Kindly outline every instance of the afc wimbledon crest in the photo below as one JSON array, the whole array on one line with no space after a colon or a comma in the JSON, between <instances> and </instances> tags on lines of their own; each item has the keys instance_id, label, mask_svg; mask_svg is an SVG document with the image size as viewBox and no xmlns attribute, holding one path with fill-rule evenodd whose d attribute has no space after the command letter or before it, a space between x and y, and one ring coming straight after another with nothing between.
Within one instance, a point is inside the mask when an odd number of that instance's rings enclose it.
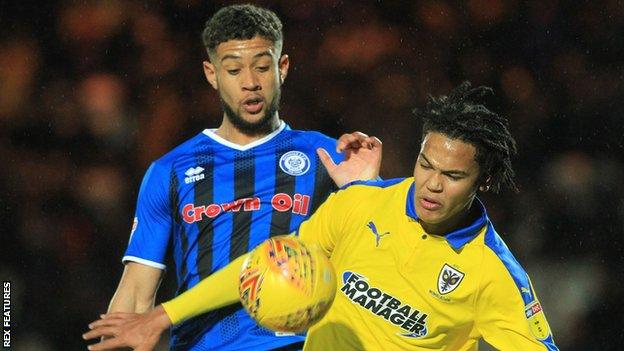
<instances>
[{"instance_id":1,"label":"afc wimbledon crest","mask_svg":"<svg viewBox=\"0 0 624 351\"><path fill-rule=\"evenodd\" d=\"M280 168L286 173L295 176L303 175L309 170L310 166L310 161L306 154L299 151L290 151L281 156L279 162Z\"/></svg>"},{"instance_id":2,"label":"afc wimbledon crest","mask_svg":"<svg viewBox=\"0 0 624 351\"><path fill-rule=\"evenodd\" d=\"M438 281L438 292L443 295L451 292L456 289L464 277L464 273L463 273L445 263L439 274Z\"/></svg>"}]
</instances>

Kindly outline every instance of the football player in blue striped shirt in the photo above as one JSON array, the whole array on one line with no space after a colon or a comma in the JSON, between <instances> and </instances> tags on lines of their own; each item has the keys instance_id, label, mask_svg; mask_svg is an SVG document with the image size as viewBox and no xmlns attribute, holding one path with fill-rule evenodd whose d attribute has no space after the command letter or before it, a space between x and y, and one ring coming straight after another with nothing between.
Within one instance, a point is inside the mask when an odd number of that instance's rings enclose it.
<instances>
[{"instance_id":1,"label":"football player in blue striped shirt","mask_svg":"<svg viewBox=\"0 0 624 351\"><path fill-rule=\"evenodd\" d=\"M250 5L236 5L222 8L207 23L202 37L210 59L202 64L208 82L218 92L224 112L221 125L215 129L206 129L152 163L145 175L140 188L134 221L127 250L122 259L125 265L123 276L109 307L109 312L145 312L153 307L155 295L163 273L167 254L172 252L179 295L272 235L294 231L336 188L354 180L377 178L381 159L381 144L378 139L359 133L345 134L337 141L317 132L292 130L279 118L278 111L281 87L289 69L289 57L282 54L282 24L273 12ZM300 348L304 339L303 335L279 334L257 326L238 304L199 316L172 329L170 350L257 350Z\"/></svg>"}]
</instances>

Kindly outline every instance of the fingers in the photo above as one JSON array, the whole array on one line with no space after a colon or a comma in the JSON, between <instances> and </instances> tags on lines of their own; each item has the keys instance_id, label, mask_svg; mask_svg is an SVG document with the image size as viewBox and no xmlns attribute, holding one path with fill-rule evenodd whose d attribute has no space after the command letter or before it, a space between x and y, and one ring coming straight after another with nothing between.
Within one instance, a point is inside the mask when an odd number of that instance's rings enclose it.
<instances>
[{"instance_id":1,"label":"fingers","mask_svg":"<svg viewBox=\"0 0 624 351\"><path fill-rule=\"evenodd\" d=\"M337 152L341 152L345 150L349 145L356 144L359 148L360 142L360 140L363 140L369 136L365 134L360 132L354 132L349 134L344 134L339 138L337 142L336 149Z\"/></svg>"},{"instance_id":2,"label":"fingers","mask_svg":"<svg viewBox=\"0 0 624 351\"><path fill-rule=\"evenodd\" d=\"M87 346L87 349L93 351L111 350L114 349L121 347L126 346L122 341L114 338L110 338L112 339L106 339L96 344L91 345Z\"/></svg>"},{"instance_id":3,"label":"fingers","mask_svg":"<svg viewBox=\"0 0 624 351\"><path fill-rule=\"evenodd\" d=\"M326 150L322 148L318 148L316 151L319 158L324 166L330 175L337 166L332 159L329 154Z\"/></svg>"},{"instance_id":4,"label":"fingers","mask_svg":"<svg viewBox=\"0 0 624 351\"><path fill-rule=\"evenodd\" d=\"M117 327L109 326L102 326L100 327L94 328L94 329L82 335L83 339L87 340L96 338L100 337L113 336L118 334L118 329Z\"/></svg>"},{"instance_id":5,"label":"fingers","mask_svg":"<svg viewBox=\"0 0 624 351\"><path fill-rule=\"evenodd\" d=\"M376 137L372 136L367 138L367 143L371 145L372 146L368 148L370 149L376 148L380 148L382 147L382 143L380 139Z\"/></svg>"},{"instance_id":6,"label":"fingers","mask_svg":"<svg viewBox=\"0 0 624 351\"><path fill-rule=\"evenodd\" d=\"M101 319L93 322L88 325L90 329L95 329L100 327L113 326L117 326L122 324L126 322L126 319L110 317L106 317L108 318Z\"/></svg>"},{"instance_id":7,"label":"fingers","mask_svg":"<svg viewBox=\"0 0 624 351\"><path fill-rule=\"evenodd\" d=\"M110 312L112 313L102 314L100 316L101 319L118 318L126 319L139 317L141 315L136 313L122 312Z\"/></svg>"},{"instance_id":8,"label":"fingers","mask_svg":"<svg viewBox=\"0 0 624 351\"><path fill-rule=\"evenodd\" d=\"M349 134L343 134L338 140L336 148L336 152L342 152L347 149L357 149L361 148L372 149L375 147L381 147L381 142L378 138L374 137L370 137L364 133L358 132L354 132Z\"/></svg>"}]
</instances>

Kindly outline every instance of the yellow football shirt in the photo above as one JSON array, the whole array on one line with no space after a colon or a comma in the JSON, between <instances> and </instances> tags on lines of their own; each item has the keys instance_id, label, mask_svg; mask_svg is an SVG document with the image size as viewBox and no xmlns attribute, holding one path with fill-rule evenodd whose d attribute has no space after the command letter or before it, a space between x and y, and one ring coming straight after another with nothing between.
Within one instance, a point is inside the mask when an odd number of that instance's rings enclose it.
<instances>
[{"instance_id":1,"label":"yellow football shirt","mask_svg":"<svg viewBox=\"0 0 624 351\"><path fill-rule=\"evenodd\" d=\"M413 178L376 182L357 182L331 195L309 220L300 225L298 234L303 241L317 244L330 256L338 277L338 287L332 308L323 319L309 330L303 350L476 350L478 338L482 338L499 350L557 350L544 314L526 273L493 228L481 203L477 199L474 204L481 207L481 216L471 225L443 236L428 235L420 225L415 212Z\"/></svg>"}]
</instances>

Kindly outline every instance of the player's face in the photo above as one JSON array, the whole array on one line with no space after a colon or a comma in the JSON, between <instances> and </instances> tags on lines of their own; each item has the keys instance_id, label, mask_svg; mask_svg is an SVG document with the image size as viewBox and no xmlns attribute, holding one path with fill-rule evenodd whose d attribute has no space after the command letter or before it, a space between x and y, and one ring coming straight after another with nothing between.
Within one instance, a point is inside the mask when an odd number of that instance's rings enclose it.
<instances>
[{"instance_id":1,"label":"player's face","mask_svg":"<svg viewBox=\"0 0 624 351\"><path fill-rule=\"evenodd\" d=\"M475 159L476 151L474 146L457 139L452 139L443 134L431 132L425 136L421 146L421 150L414 169L415 189L415 209L420 220L431 228L443 228L448 229L462 220L469 209L476 194L479 175L479 166Z\"/></svg>"},{"instance_id":2,"label":"player's face","mask_svg":"<svg viewBox=\"0 0 624 351\"><path fill-rule=\"evenodd\" d=\"M244 132L252 133L261 131L270 124L273 117L277 118L280 96L280 88L287 74L289 63L288 56L283 54L280 58L281 43L275 43L259 36L257 36L249 40L231 40L218 45L215 54L210 56L212 62L204 61L204 70L207 78L213 88L217 89L223 106L225 116L235 127Z\"/></svg>"}]
</instances>

